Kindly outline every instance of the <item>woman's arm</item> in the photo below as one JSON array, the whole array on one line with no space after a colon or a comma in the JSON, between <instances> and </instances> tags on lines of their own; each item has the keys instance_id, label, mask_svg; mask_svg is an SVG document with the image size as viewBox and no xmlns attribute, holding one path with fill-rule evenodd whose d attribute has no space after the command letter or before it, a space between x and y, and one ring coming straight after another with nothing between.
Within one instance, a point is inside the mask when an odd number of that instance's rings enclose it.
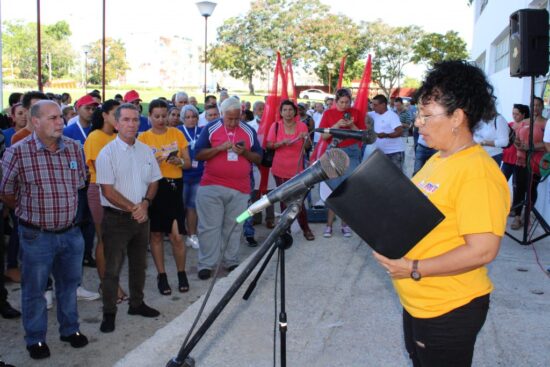
<instances>
[{"instance_id":1,"label":"woman's arm","mask_svg":"<svg viewBox=\"0 0 550 367\"><path fill-rule=\"evenodd\" d=\"M430 258L419 260L418 265L418 270L423 277L438 276L446 276L459 274L473 270L489 263L497 256L502 238L492 233L481 233L479 234L470 234L464 236L465 244L441 255ZM388 271L393 278L397 279L408 278L412 270L412 262L414 259L403 258L395 260L390 259L374 252L374 256L379 263Z\"/></svg>"}]
</instances>

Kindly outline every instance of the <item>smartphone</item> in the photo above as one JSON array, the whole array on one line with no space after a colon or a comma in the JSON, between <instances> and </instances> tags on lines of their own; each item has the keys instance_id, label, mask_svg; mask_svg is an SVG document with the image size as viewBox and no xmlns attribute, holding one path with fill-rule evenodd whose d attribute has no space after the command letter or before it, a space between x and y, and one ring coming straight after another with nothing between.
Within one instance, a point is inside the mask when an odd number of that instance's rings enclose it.
<instances>
[{"instance_id":1,"label":"smartphone","mask_svg":"<svg viewBox=\"0 0 550 367\"><path fill-rule=\"evenodd\" d=\"M179 151L172 151L172 153L171 151L167 157L166 156L166 161L170 160L170 158L175 157L177 156L178 152Z\"/></svg>"},{"instance_id":2,"label":"smartphone","mask_svg":"<svg viewBox=\"0 0 550 367\"><path fill-rule=\"evenodd\" d=\"M236 143L235 144L235 145L240 147L243 148L245 147L245 143L244 140L242 140Z\"/></svg>"}]
</instances>

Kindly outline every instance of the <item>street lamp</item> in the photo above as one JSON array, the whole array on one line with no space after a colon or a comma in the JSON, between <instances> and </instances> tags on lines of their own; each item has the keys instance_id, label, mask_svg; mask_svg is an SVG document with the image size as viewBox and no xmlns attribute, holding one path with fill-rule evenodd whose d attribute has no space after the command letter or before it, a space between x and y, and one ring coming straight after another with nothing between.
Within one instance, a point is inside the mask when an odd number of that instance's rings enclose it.
<instances>
[{"instance_id":1,"label":"street lamp","mask_svg":"<svg viewBox=\"0 0 550 367\"><path fill-rule=\"evenodd\" d=\"M269 96L270 90L270 83L269 83L271 67L271 59L274 54L274 51L270 48L263 50L264 55L268 58L268 65L267 70L268 68L267 77L267 93Z\"/></svg>"},{"instance_id":2,"label":"street lamp","mask_svg":"<svg viewBox=\"0 0 550 367\"><path fill-rule=\"evenodd\" d=\"M334 67L334 64L330 63L327 64L328 72L328 93L331 94L331 71Z\"/></svg>"},{"instance_id":3,"label":"street lamp","mask_svg":"<svg viewBox=\"0 0 550 367\"><path fill-rule=\"evenodd\" d=\"M85 51L84 49L85 57L85 78L84 80L85 92L87 95L87 91L88 75L88 52L90 52L86 49Z\"/></svg>"},{"instance_id":4,"label":"street lamp","mask_svg":"<svg viewBox=\"0 0 550 367\"><path fill-rule=\"evenodd\" d=\"M196 3L197 6L200 13L205 19L205 30L204 53L204 97L206 100L207 88L207 31L207 20L209 16L211 16L217 4L215 2L207 1L201 1Z\"/></svg>"}]
</instances>

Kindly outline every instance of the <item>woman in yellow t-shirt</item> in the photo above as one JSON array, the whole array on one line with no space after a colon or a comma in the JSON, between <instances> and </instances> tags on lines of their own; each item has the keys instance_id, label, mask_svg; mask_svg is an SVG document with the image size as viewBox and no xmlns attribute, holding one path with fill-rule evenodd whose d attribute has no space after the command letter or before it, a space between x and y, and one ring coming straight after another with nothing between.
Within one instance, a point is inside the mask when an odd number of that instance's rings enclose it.
<instances>
[{"instance_id":1,"label":"woman in yellow t-shirt","mask_svg":"<svg viewBox=\"0 0 550 367\"><path fill-rule=\"evenodd\" d=\"M485 266L497 256L510 208L510 196L507 182L494 160L474 141L472 132L480 120L492 121L496 112L493 90L480 69L464 61L450 61L436 64L417 93L418 113L415 124L429 147L438 150L413 178L413 182L445 216L444 220L418 243L401 259L391 260L375 252L374 256L390 275L403 307L403 323L406 348L414 366L471 366L476 337L485 321L489 305L489 295L493 288Z\"/></svg>"},{"instance_id":2,"label":"woman in yellow t-shirt","mask_svg":"<svg viewBox=\"0 0 550 367\"><path fill-rule=\"evenodd\" d=\"M178 291L183 292L189 291L189 285L185 270L186 252L182 236L185 232L185 217L183 201L183 178L182 169L190 168L191 164L187 148L188 143L181 131L173 127L168 127L168 105L164 100L155 99L149 105L149 118L153 127L139 135L138 139L152 148L160 167L163 177L159 182L157 193L149 208L151 239L151 250L158 274L157 279L157 284L159 291L162 295L171 295L171 289L168 282L164 264L164 256L163 237L165 233L169 234L177 269L178 283Z\"/></svg>"},{"instance_id":3,"label":"woman in yellow t-shirt","mask_svg":"<svg viewBox=\"0 0 550 367\"><path fill-rule=\"evenodd\" d=\"M103 103L101 107L96 109L92 117L92 124L90 132L84 144L84 150L86 162L90 175L90 184L87 193L89 206L96 232L97 241L95 254L98 274L101 282L103 279L105 271L105 265L104 248L102 238L101 225L103 217L103 208L100 201L100 186L96 184L96 176L95 161L103 147L113 140L116 136L114 127L115 119L115 110L121 103L115 100L108 100ZM119 285L117 302L119 303L128 298L124 291Z\"/></svg>"}]
</instances>

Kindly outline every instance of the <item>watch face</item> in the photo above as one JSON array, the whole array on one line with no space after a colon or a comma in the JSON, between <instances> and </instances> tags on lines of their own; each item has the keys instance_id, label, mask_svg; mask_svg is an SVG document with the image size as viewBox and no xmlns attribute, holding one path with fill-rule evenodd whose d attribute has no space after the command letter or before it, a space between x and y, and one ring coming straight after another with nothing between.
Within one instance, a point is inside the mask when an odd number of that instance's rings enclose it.
<instances>
[{"instance_id":1,"label":"watch face","mask_svg":"<svg viewBox=\"0 0 550 367\"><path fill-rule=\"evenodd\" d=\"M411 274L411 278L416 281L420 280L421 278L421 274L417 271L412 271Z\"/></svg>"}]
</instances>

